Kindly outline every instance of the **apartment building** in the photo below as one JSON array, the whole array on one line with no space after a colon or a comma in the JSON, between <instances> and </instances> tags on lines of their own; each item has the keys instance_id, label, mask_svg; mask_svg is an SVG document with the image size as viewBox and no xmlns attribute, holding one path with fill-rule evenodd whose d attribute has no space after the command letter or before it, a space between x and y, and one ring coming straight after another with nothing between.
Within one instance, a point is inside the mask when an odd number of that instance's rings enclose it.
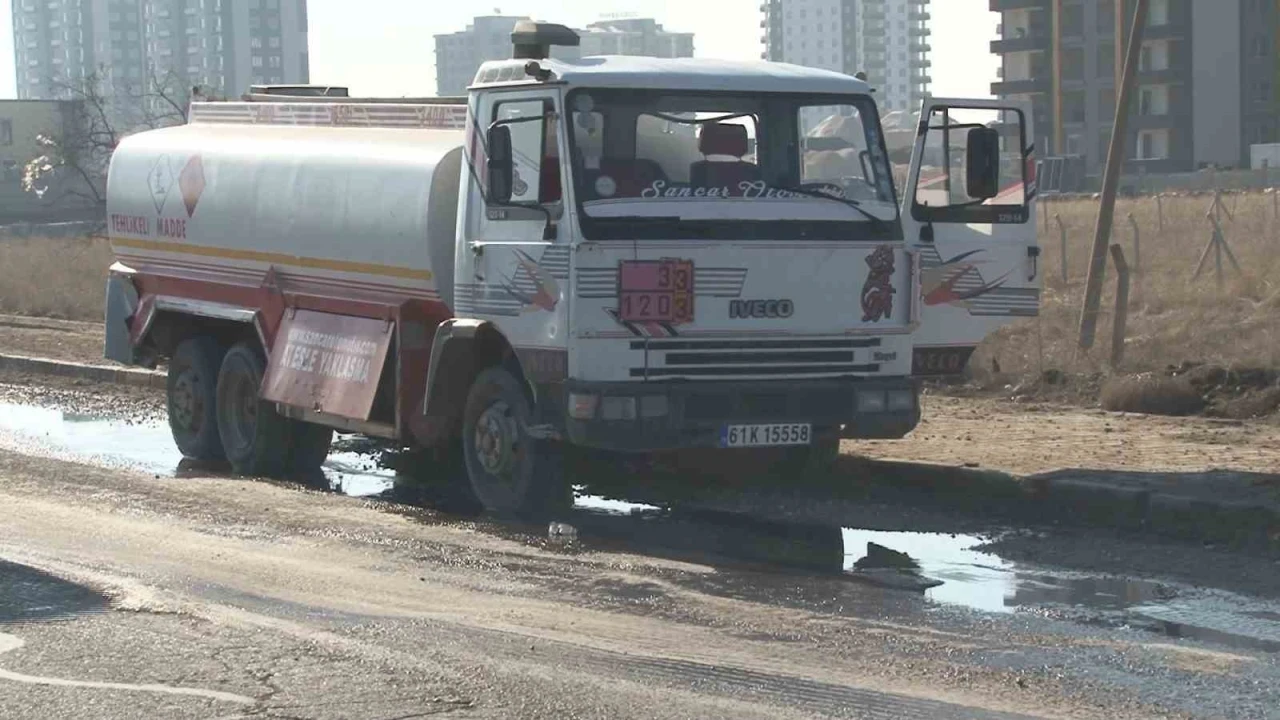
<instances>
[{"instance_id":1,"label":"apartment building","mask_svg":"<svg viewBox=\"0 0 1280 720\"><path fill-rule=\"evenodd\" d=\"M930 0L768 0L761 5L764 50L763 59L832 70L849 74L865 72L868 80L876 88L879 103L887 110L915 111L931 90L931 29Z\"/></svg>"},{"instance_id":2,"label":"apartment building","mask_svg":"<svg viewBox=\"0 0 1280 720\"><path fill-rule=\"evenodd\" d=\"M306 0L12 0L18 96L23 99L59 97L62 85L77 82L105 68L108 91L139 91L155 78L169 78L176 87L202 86L217 94L237 95L255 83L306 83L309 78Z\"/></svg>"},{"instance_id":3,"label":"apartment building","mask_svg":"<svg viewBox=\"0 0 1280 720\"><path fill-rule=\"evenodd\" d=\"M487 61L511 57L510 34L519 21L530 19L524 16L476 16L464 31L435 35L436 72L438 95L453 96L464 94L480 66ZM593 23L577 31L582 39L578 48L552 47L552 56L565 59L603 55L620 55L666 57L693 57L694 37L692 33L669 32L660 24L650 18L624 18Z\"/></svg>"},{"instance_id":4,"label":"apartment building","mask_svg":"<svg viewBox=\"0 0 1280 720\"><path fill-rule=\"evenodd\" d=\"M663 57L692 57L694 50L694 33L667 32L661 24L650 18L624 18L593 23L579 31L582 40L578 55L585 57L608 55L621 55Z\"/></svg>"},{"instance_id":5,"label":"apartment building","mask_svg":"<svg viewBox=\"0 0 1280 720\"><path fill-rule=\"evenodd\" d=\"M1250 144L1277 141L1277 32L1280 13L1277 0L1150 0L1126 144L1127 172L1185 172L1209 165L1247 167ZM1001 79L991 87L996 96L1028 100L1033 103L1038 147L1042 154L1082 157L1088 174L1098 174L1105 163L1116 110L1116 93L1121 78L1134 9L1134 0L990 0L990 10L1002 13L1000 38L992 43L992 52L1003 56Z\"/></svg>"}]
</instances>

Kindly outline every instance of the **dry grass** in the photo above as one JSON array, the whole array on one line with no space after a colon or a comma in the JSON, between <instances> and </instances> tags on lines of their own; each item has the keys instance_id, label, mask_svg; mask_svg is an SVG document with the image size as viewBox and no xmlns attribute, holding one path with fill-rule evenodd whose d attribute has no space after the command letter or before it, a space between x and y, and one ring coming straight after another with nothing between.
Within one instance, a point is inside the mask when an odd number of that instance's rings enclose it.
<instances>
[{"instance_id":1,"label":"dry grass","mask_svg":"<svg viewBox=\"0 0 1280 720\"><path fill-rule=\"evenodd\" d=\"M102 320L107 272L113 260L109 246L105 239L83 237L79 238L38 238L0 239L0 312L77 320Z\"/></svg>"},{"instance_id":2,"label":"dry grass","mask_svg":"<svg viewBox=\"0 0 1280 720\"><path fill-rule=\"evenodd\" d=\"M1212 256L1199 280L1191 280L1195 265L1211 234L1206 215L1212 196L1164 197L1164 231L1160 230L1155 198L1122 198L1117 205L1114 241L1121 244L1131 265L1134 258L1128 215L1132 213L1141 231L1141 263L1131 293L1125 361L1121 370L1126 373L1163 372L1189 361L1228 367L1280 368L1280 227L1270 194L1223 196L1224 204L1235 212L1234 222L1223 221L1228 242L1244 271L1239 277L1224 258L1224 285L1220 289L1215 282ZM991 357L997 358L1005 380L1041 377L1045 371L1061 371L1073 377L1107 374L1115 287L1114 267L1109 267L1095 348L1086 354L1077 350L1076 341L1098 202L1094 199L1041 203L1038 211L1050 215L1048 233L1042 218L1039 226L1045 288L1041 318L1023 321L1002 330L983 344L973 366L979 379L992 368ZM1061 278L1060 241L1054 216L1059 216L1067 229L1068 281Z\"/></svg>"}]
</instances>

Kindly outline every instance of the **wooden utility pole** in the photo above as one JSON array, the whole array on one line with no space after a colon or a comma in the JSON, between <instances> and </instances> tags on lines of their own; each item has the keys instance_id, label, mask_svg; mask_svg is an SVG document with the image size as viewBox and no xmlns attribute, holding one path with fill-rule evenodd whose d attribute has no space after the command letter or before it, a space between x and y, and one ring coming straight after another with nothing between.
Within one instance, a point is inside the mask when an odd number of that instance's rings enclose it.
<instances>
[{"instance_id":1,"label":"wooden utility pole","mask_svg":"<svg viewBox=\"0 0 1280 720\"><path fill-rule=\"evenodd\" d=\"M1098 217L1092 249L1079 334L1079 348L1087 350L1093 347L1107 262L1108 250L1114 215L1115 199L1124 162L1131 95L1136 82L1147 16L1148 0L1136 0L1132 26L1121 85L1119 89L1112 137L1110 143Z\"/></svg>"}]
</instances>

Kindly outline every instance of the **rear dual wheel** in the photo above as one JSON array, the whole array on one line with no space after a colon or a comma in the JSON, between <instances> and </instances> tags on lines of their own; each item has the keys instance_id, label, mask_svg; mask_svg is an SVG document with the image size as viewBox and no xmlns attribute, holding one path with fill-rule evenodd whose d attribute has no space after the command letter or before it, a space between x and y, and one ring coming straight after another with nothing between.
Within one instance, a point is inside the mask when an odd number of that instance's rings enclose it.
<instances>
[{"instance_id":1,"label":"rear dual wheel","mask_svg":"<svg viewBox=\"0 0 1280 720\"><path fill-rule=\"evenodd\" d=\"M293 420L280 415L273 404L258 398L266 363L261 352L255 345L240 343L227 350L211 337L189 338L178 345L169 363L167 386L167 401L171 431L176 444L185 457L201 461L228 461L237 474L271 476L317 474L327 456L333 435L331 428Z\"/></svg>"},{"instance_id":2,"label":"rear dual wheel","mask_svg":"<svg viewBox=\"0 0 1280 720\"><path fill-rule=\"evenodd\" d=\"M236 474L270 476L311 474L318 472L326 457L332 441L333 432L330 428L291 419L280 414L273 403L260 398L259 393L265 371L265 360L257 347L242 343L232 348L223 359L218 377L216 402L218 426L226 457Z\"/></svg>"}]
</instances>

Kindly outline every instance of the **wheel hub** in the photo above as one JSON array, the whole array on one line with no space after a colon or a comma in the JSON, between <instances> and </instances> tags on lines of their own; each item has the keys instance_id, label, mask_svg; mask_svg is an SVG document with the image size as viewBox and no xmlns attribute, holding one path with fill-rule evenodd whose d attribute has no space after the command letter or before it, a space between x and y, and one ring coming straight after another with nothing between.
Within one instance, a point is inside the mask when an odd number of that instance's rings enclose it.
<instances>
[{"instance_id":1,"label":"wheel hub","mask_svg":"<svg viewBox=\"0 0 1280 720\"><path fill-rule=\"evenodd\" d=\"M179 426L197 432L203 416L203 403L200 394L197 390L199 383L199 377L194 369L187 369L181 373L177 379L171 400L170 414Z\"/></svg>"},{"instance_id":2,"label":"wheel hub","mask_svg":"<svg viewBox=\"0 0 1280 720\"><path fill-rule=\"evenodd\" d=\"M519 428L512 408L504 401L497 401L488 407L477 420L475 431L475 455L486 472L503 479L509 479L519 448Z\"/></svg>"}]
</instances>

